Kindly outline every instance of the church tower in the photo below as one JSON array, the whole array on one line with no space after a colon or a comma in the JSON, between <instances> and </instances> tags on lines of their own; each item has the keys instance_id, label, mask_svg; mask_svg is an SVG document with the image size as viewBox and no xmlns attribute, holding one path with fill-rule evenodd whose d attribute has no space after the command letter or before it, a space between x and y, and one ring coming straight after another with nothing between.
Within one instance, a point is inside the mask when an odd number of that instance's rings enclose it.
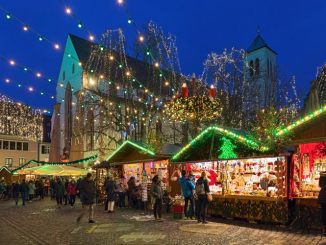
<instances>
[{"instance_id":1,"label":"church tower","mask_svg":"<svg viewBox=\"0 0 326 245\"><path fill-rule=\"evenodd\" d=\"M275 98L276 82L276 59L277 53L272 49L268 45L259 33L246 51L245 59L246 65L246 70L245 74L247 83L249 87L250 87L256 90L248 96L253 96L255 99L256 108L261 109L273 104Z\"/></svg>"}]
</instances>

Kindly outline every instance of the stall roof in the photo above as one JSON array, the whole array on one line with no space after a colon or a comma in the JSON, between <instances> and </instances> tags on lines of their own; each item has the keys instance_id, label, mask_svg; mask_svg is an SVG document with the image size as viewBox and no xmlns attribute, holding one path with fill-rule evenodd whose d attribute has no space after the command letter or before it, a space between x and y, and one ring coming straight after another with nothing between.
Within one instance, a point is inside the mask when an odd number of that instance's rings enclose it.
<instances>
[{"instance_id":1,"label":"stall roof","mask_svg":"<svg viewBox=\"0 0 326 245\"><path fill-rule=\"evenodd\" d=\"M0 168L0 172L4 170L8 172L9 173L11 173L11 171L5 166L1 167Z\"/></svg>"},{"instance_id":2,"label":"stall roof","mask_svg":"<svg viewBox=\"0 0 326 245\"><path fill-rule=\"evenodd\" d=\"M311 113L306 115L298 120L283 128L279 130L276 134L276 136L281 137L286 135L293 134L293 138L291 140L292 144L306 143L315 142L326 141L326 105L317 110Z\"/></svg>"},{"instance_id":3,"label":"stall roof","mask_svg":"<svg viewBox=\"0 0 326 245\"><path fill-rule=\"evenodd\" d=\"M63 165L43 165L41 166L37 166L35 167L18 170L17 173L21 175L30 174L36 175L59 176L82 176L87 174L88 172L87 170L75 167Z\"/></svg>"},{"instance_id":4,"label":"stall roof","mask_svg":"<svg viewBox=\"0 0 326 245\"><path fill-rule=\"evenodd\" d=\"M112 163L114 165L126 163L132 163L139 162L152 161L162 159L162 158L153 151L149 149L148 148L147 146L141 143L128 140L127 140L120 146L106 159L108 163Z\"/></svg>"},{"instance_id":5,"label":"stall roof","mask_svg":"<svg viewBox=\"0 0 326 245\"><path fill-rule=\"evenodd\" d=\"M247 138L242 134L238 133L234 130L227 129L220 126L214 125L216 126L211 126L207 128L203 131L189 143L185 146L172 157L172 161L180 161L181 157L188 153L188 155L192 155L191 149L194 153L198 153L198 149L197 151L193 150L193 146L202 140L209 135L222 135L232 139L241 144L256 151L260 151L263 152L268 150L268 147L263 146L259 143ZM203 159L191 159L194 160L205 160Z\"/></svg>"}]
</instances>

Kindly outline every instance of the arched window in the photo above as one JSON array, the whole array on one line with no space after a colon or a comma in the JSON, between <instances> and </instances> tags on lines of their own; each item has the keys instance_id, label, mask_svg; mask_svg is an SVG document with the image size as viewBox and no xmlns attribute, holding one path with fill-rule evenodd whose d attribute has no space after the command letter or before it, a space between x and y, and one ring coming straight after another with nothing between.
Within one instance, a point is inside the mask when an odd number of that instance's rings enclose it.
<instances>
[{"instance_id":1,"label":"arched window","mask_svg":"<svg viewBox=\"0 0 326 245\"><path fill-rule=\"evenodd\" d=\"M75 72L75 64L73 62L72 69L72 74L76 73Z\"/></svg>"},{"instance_id":2,"label":"arched window","mask_svg":"<svg viewBox=\"0 0 326 245\"><path fill-rule=\"evenodd\" d=\"M64 137L65 147L69 153L69 151L70 151L72 135L72 97L71 86L69 82L68 82L66 86L65 92L64 105L64 124L65 122L64 129Z\"/></svg>"},{"instance_id":3,"label":"arched window","mask_svg":"<svg viewBox=\"0 0 326 245\"><path fill-rule=\"evenodd\" d=\"M256 58L255 63L255 75L259 75L260 71L260 67L259 60L260 59Z\"/></svg>"},{"instance_id":4,"label":"arched window","mask_svg":"<svg viewBox=\"0 0 326 245\"><path fill-rule=\"evenodd\" d=\"M251 60L249 64L249 70L250 76L251 78L254 74L253 61Z\"/></svg>"}]
</instances>

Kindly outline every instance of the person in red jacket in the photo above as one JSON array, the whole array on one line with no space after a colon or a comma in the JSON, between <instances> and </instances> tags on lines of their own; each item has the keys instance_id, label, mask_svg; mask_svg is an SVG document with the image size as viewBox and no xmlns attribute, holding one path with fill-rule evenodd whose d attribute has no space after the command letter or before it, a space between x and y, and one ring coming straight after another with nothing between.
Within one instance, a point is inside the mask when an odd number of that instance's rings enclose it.
<instances>
[{"instance_id":1,"label":"person in red jacket","mask_svg":"<svg viewBox=\"0 0 326 245\"><path fill-rule=\"evenodd\" d=\"M68 184L67 193L68 191L67 195L69 196L69 203L73 208L75 201L77 192L77 188L76 184L74 180L70 180L72 181Z\"/></svg>"}]
</instances>

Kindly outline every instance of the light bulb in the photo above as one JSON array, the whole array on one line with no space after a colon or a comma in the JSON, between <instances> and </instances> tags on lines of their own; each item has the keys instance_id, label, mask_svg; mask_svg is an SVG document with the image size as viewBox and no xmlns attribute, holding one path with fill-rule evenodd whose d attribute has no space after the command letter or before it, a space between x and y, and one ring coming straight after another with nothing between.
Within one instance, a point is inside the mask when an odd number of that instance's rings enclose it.
<instances>
[{"instance_id":1,"label":"light bulb","mask_svg":"<svg viewBox=\"0 0 326 245\"><path fill-rule=\"evenodd\" d=\"M130 17L128 20L128 24L131 24L132 23L132 19Z\"/></svg>"},{"instance_id":2,"label":"light bulb","mask_svg":"<svg viewBox=\"0 0 326 245\"><path fill-rule=\"evenodd\" d=\"M144 42L144 36L142 35L139 36L139 41L142 42Z\"/></svg>"},{"instance_id":3,"label":"light bulb","mask_svg":"<svg viewBox=\"0 0 326 245\"><path fill-rule=\"evenodd\" d=\"M37 72L36 75L36 77L40 78L41 76L42 78L42 74L39 72Z\"/></svg>"},{"instance_id":4,"label":"light bulb","mask_svg":"<svg viewBox=\"0 0 326 245\"><path fill-rule=\"evenodd\" d=\"M43 41L43 37L41 36L39 36L38 39L39 41Z\"/></svg>"},{"instance_id":5,"label":"light bulb","mask_svg":"<svg viewBox=\"0 0 326 245\"><path fill-rule=\"evenodd\" d=\"M9 13L7 13L6 16L7 19L10 19L11 18L11 14Z\"/></svg>"},{"instance_id":6,"label":"light bulb","mask_svg":"<svg viewBox=\"0 0 326 245\"><path fill-rule=\"evenodd\" d=\"M70 7L66 7L65 10L66 14L71 15L72 13L72 9Z\"/></svg>"},{"instance_id":7,"label":"light bulb","mask_svg":"<svg viewBox=\"0 0 326 245\"><path fill-rule=\"evenodd\" d=\"M28 31L29 29L30 28L26 25L24 25L23 28L24 31Z\"/></svg>"},{"instance_id":8,"label":"light bulb","mask_svg":"<svg viewBox=\"0 0 326 245\"><path fill-rule=\"evenodd\" d=\"M159 67L159 63L157 62L156 61L154 65L156 65L154 66L158 68Z\"/></svg>"},{"instance_id":9,"label":"light bulb","mask_svg":"<svg viewBox=\"0 0 326 245\"><path fill-rule=\"evenodd\" d=\"M79 27L77 28L82 28L83 26L81 22L79 22L77 26Z\"/></svg>"},{"instance_id":10,"label":"light bulb","mask_svg":"<svg viewBox=\"0 0 326 245\"><path fill-rule=\"evenodd\" d=\"M54 48L58 50L59 48L60 50L60 45L56 43L54 44Z\"/></svg>"},{"instance_id":11,"label":"light bulb","mask_svg":"<svg viewBox=\"0 0 326 245\"><path fill-rule=\"evenodd\" d=\"M9 60L9 64L13 66L16 64L14 60Z\"/></svg>"},{"instance_id":12,"label":"light bulb","mask_svg":"<svg viewBox=\"0 0 326 245\"><path fill-rule=\"evenodd\" d=\"M28 89L31 93L32 92L34 91L33 87L28 87Z\"/></svg>"},{"instance_id":13,"label":"light bulb","mask_svg":"<svg viewBox=\"0 0 326 245\"><path fill-rule=\"evenodd\" d=\"M89 40L92 41L96 40L95 39L94 35L90 34L89 36Z\"/></svg>"},{"instance_id":14,"label":"light bulb","mask_svg":"<svg viewBox=\"0 0 326 245\"><path fill-rule=\"evenodd\" d=\"M117 2L120 6L121 5L124 3L124 0L117 0Z\"/></svg>"},{"instance_id":15,"label":"light bulb","mask_svg":"<svg viewBox=\"0 0 326 245\"><path fill-rule=\"evenodd\" d=\"M8 79L5 79L5 81L6 83L10 83L10 79L6 78Z\"/></svg>"}]
</instances>

